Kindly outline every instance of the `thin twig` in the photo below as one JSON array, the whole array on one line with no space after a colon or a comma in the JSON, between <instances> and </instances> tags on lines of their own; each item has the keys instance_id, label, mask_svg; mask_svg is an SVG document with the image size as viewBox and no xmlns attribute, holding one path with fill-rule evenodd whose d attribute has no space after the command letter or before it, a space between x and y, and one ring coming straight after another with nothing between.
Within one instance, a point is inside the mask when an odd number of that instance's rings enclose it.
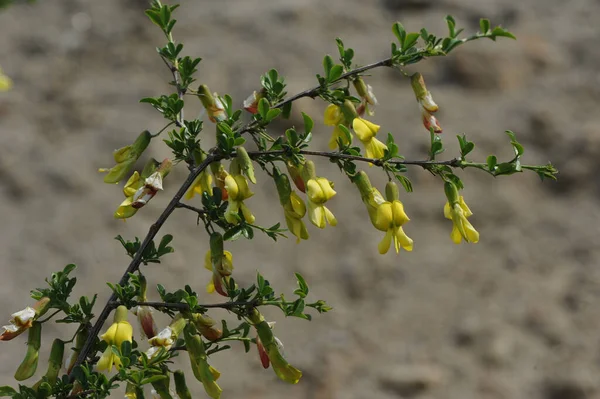
<instances>
[{"instance_id":1,"label":"thin twig","mask_svg":"<svg viewBox=\"0 0 600 399\"><path fill-rule=\"evenodd\" d=\"M217 308L230 309L236 307L241 307L246 306L255 307L261 304L259 300L255 300L253 301L234 301L221 303L209 304L198 304L197 307L206 308ZM190 310L190 306L185 303L177 303L155 302L133 302L133 306L145 306L152 307L158 309L162 308L178 310ZM115 307L120 305L120 303L116 301L110 304Z\"/></svg>"},{"instance_id":2,"label":"thin twig","mask_svg":"<svg viewBox=\"0 0 600 399\"><path fill-rule=\"evenodd\" d=\"M177 208L184 208L195 212L199 214L200 215L205 215L206 213L206 211L202 209L179 202L176 205Z\"/></svg>"},{"instance_id":3,"label":"thin twig","mask_svg":"<svg viewBox=\"0 0 600 399\"><path fill-rule=\"evenodd\" d=\"M445 161L425 160L404 160L398 159L383 161L380 159L363 157L347 154L332 152L304 150L300 150L296 152L305 155L324 157L332 159L343 159L355 161L371 163L375 165L380 166L384 163L399 165L414 165L424 167L435 165L444 165L454 167L459 167L461 164L461 160L457 158ZM285 150L278 150L274 151L252 151L248 152L248 155L253 158L258 158L267 155L283 155L287 153Z\"/></svg>"},{"instance_id":4,"label":"thin twig","mask_svg":"<svg viewBox=\"0 0 600 399\"><path fill-rule=\"evenodd\" d=\"M185 90L182 90L180 86L180 75L176 66L171 64L161 55L161 58L169 70L171 71L177 91L178 97L181 101L185 94ZM179 116L177 117L175 122L178 127L183 127L184 115L184 111L183 106L180 111Z\"/></svg>"}]
</instances>

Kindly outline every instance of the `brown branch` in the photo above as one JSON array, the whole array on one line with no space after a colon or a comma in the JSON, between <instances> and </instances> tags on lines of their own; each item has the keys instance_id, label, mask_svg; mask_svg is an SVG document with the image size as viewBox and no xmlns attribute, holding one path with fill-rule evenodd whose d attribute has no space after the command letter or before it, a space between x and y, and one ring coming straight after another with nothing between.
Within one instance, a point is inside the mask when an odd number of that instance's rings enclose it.
<instances>
[{"instance_id":1,"label":"brown branch","mask_svg":"<svg viewBox=\"0 0 600 399\"><path fill-rule=\"evenodd\" d=\"M254 300L252 301L234 301L221 303L209 304L198 304L197 307L206 308L218 308L229 309L237 307L249 306L254 307L258 306L261 304L259 300ZM185 303L178 303L156 302L133 302L134 306L145 306L152 307L158 309L164 308L176 310L190 310L190 306ZM120 303L115 301L116 302L111 302L111 306L116 307L120 305Z\"/></svg>"},{"instance_id":2,"label":"brown branch","mask_svg":"<svg viewBox=\"0 0 600 399\"><path fill-rule=\"evenodd\" d=\"M200 216L206 215L207 212L204 210L187 204L179 202L176 205L177 208L184 208L192 211L198 213L199 217Z\"/></svg>"},{"instance_id":3,"label":"brown branch","mask_svg":"<svg viewBox=\"0 0 600 399\"><path fill-rule=\"evenodd\" d=\"M333 152L304 150L300 150L296 152L305 155L324 157L332 159L341 159L371 163L377 166L382 166L384 163L398 165L414 165L424 167L435 165L444 165L454 167L461 167L461 160L457 158L445 161L425 160L404 160L398 159L385 161L378 159ZM278 150L274 151L251 151L247 153L251 158L256 158L267 155L284 155L288 152L284 150Z\"/></svg>"},{"instance_id":4,"label":"brown branch","mask_svg":"<svg viewBox=\"0 0 600 399\"><path fill-rule=\"evenodd\" d=\"M221 159L224 157L217 154L209 154L207 158L192 171L154 224L151 225L147 234L139 249L127 268L120 280L118 284L122 286L127 284L129 280L129 274L137 271L141 263L143 254L162 226L177 206L181 199L198 175L213 162ZM82 364L90 354L95 339L113 309L112 305L117 298L114 292L107 302L90 331L87 339L74 365L73 370L78 366Z\"/></svg>"}]
</instances>

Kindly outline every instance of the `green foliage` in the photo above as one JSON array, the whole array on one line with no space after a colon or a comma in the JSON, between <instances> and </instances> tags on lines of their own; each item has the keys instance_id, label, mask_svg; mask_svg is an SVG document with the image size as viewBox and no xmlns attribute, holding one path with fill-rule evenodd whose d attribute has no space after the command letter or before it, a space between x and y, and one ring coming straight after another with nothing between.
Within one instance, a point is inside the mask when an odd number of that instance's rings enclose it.
<instances>
[{"instance_id":1,"label":"green foliage","mask_svg":"<svg viewBox=\"0 0 600 399\"><path fill-rule=\"evenodd\" d=\"M32 387L0 387L0 396L18 398L110 397L120 385L140 398L149 383L166 398L175 357L183 350L187 351L196 377L212 398L219 398L221 390L216 383L216 372L209 364L210 356L232 348L231 341L241 342L246 353L256 344L263 364L271 365L281 380L296 383L301 374L281 354L271 327L257 309L268 305L277 308L286 316L310 320L315 312L324 313L333 309L322 299L309 300L310 288L302 274L295 273L297 287L291 295L277 294L274 286L258 272L254 283L246 287L236 282L233 264L244 268L246 260L234 260L229 250L239 238L253 239L258 230L274 240L292 233L299 241L309 237L303 220L308 219L319 228L338 223L326 204L335 194L333 183L315 170L310 156L326 157L357 186L366 208L365 220L386 233L378 251L387 253L392 233L395 247L412 250L412 239L400 235L402 225L410 220L400 210L397 180L409 194L415 189L406 174L409 166L419 166L442 182L452 214L452 223L460 222L462 240L476 243L480 237L467 220L458 191L465 188L456 170L474 168L496 177L531 170L543 178L556 179L557 170L551 165L522 165L524 148L511 130L506 132L515 157L503 162L491 154L481 163L466 158L475 152L475 144L458 134L460 153L453 159L437 160L445 151L435 113L438 109L420 74L411 75L411 83L429 138L426 160L405 160L394 134L388 133L383 142L376 137L381 127L368 120L377 102L371 88L364 81L370 70L388 66L409 77L403 68L429 57L446 55L463 44L482 38L515 38L509 31L482 18L479 32L461 38L462 31L452 16L446 16L447 36L437 37L425 29L408 33L399 21L391 27L395 38L389 58L362 66L355 66L355 51L337 37L338 63L328 54L322 60L323 73L316 75L316 86L288 98L285 80L274 68L260 77L260 89L248 98L255 101L243 108L252 114L246 118L229 95L212 94L204 83L193 91L201 58L183 55L184 45L174 41L173 32L177 21L172 17L177 7L154 0L145 15L162 31L167 42L156 50L171 74L172 92L142 99L165 117L166 125L154 136L146 131L147 141L167 130L166 146L171 150L174 163L186 162L190 174L144 239L125 240L120 234L116 237L131 260L120 284L108 283L113 295L95 321L93 311L97 296L81 296L75 304L67 302L77 281L71 274L76 265L69 265L46 280L48 287L31 291L33 299L49 298L48 308L56 311L39 321L44 309L34 316L36 329L62 312L56 323L73 323L78 326L70 341L78 362L66 366L73 370L52 382L47 376ZM194 211L210 238L207 272L208 288L227 298L222 302L205 303L191 284L169 292L163 283L155 284L162 302L146 302L146 279L139 267L164 262L164 255L174 252L172 235L167 234L155 245L155 236L175 208ZM260 226L246 204L253 195L249 183L256 183L253 162L276 181L287 230L278 222L269 227ZM129 218L172 181L164 181L171 164L169 158L166 163L150 162L151 173L133 174L123 189L126 199L121 206L130 207ZM311 150L313 134L319 130L311 116L302 112L301 127L288 123L294 101L305 97L322 100L329 105L324 118L333 131L330 152ZM148 341L152 346L144 353L132 337L117 342L116 333L100 336L101 328L128 331L126 309L135 310L144 327L155 334L149 306L173 318L170 325ZM214 128L205 126L201 117L184 119L185 95L199 98ZM359 168L360 163L367 163L386 174L389 181L385 190L379 191ZM114 357L122 366L111 378L95 370L99 351ZM240 322L232 329L224 319L212 320L207 313L225 309ZM128 158L130 150L126 147L112 154L118 165ZM199 193L201 208L181 202L184 195L189 199ZM177 393L185 392L182 371L176 371ZM216 146L207 148L205 138L214 131ZM116 314L114 324L105 323L113 308ZM250 139L257 151L247 151L244 146ZM221 163L230 162L229 173Z\"/></svg>"},{"instance_id":2,"label":"green foliage","mask_svg":"<svg viewBox=\"0 0 600 399\"><path fill-rule=\"evenodd\" d=\"M167 234L163 236L157 248L153 240L142 251L141 262L145 265L152 263L161 263L160 258L165 255L174 252L174 248L168 245L173 241L173 235ZM123 239L121 235L119 235L114 238L120 242L123 247L126 251L127 255L133 259L139 251L142 243L137 236L133 242L128 240Z\"/></svg>"}]
</instances>

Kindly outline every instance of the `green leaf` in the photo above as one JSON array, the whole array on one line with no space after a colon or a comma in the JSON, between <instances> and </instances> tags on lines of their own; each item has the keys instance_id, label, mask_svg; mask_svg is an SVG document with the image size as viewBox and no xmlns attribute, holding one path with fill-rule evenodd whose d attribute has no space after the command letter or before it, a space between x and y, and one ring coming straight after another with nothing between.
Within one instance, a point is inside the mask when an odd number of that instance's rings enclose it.
<instances>
[{"instance_id":1,"label":"green leaf","mask_svg":"<svg viewBox=\"0 0 600 399\"><path fill-rule=\"evenodd\" d=\"M420 33L409 33L406 37L406 39L402 48L402 51L405 51L410 48L413 47L419 38L420 37Z\"/></svg>"},{"instance_id":2,"label":"green leaf","mask_svg":"<svg viewBox=\"0 0 600 399\"><path fill-rule=\"evenodd\" d=\"M314 124L314 123L311 117L303 112L302 113L302 114L304 122L304 126L305 134L307 135L312 132L312 131Z\"/></svg>"},{"instance_id":3,"label":"green leaf","mask_svg":"<svg viewBox=\"0 0 600 399\"><path fill-rule=\"evenodd\" d=\"M486 162L487 162L488 170L492 172L493 172L495 168L497 163L497 159L496 156L492 155L490 155L489 157L488 155Z\"/></svg>"},{"instance_id":4,"label":"green leaf","mask_svg":"<svg viewBox=\"0 0 600 399\"><path fill-rule=\"evenodd\" d=\"M302 298L304 298L308 295L309 291L309 288L305 280L301 274L299 273L295 273L298 285L299 288L294 291L294 293Z\"/></svg>"},{"instance_id":5,"label":"green leaf","mask_svg":"<svg viewBox=\"0 0 600 399\"><path fill-rule=\"evenodd\" d=\"M456 23L454 19L451 15L447 15L446 18L445 17L447 23L449 32L449 36L452 38L456 37L456 31L455 26L456 28Z\"/></svg>"},{"instance_id":6,"label":"green leaf","mask_svg":"<svg viewBox=\"0 0 600 399\"><path fill-rule=\"evenodd\" d=\"M516 156L519 157L524 153L524 147L517 141L516 136L513 131L507 130L505 133L510 137L511 141L511 145L513 146L515 153Z\"/></svg>"},{"instance_id":7,"label":"green leaf","mask_svg":"<svg viewBox=\"0 0 600 399\"><path fill-rule=\"evenodd\" d=\"M234 241L241 237L242 233L244 229L242 225L236 225L236 226L226 231L224 235L223 236L223 240L228 241Z\"/></svg>"},{"instance_id":8,"label":"green leaf","mask_svg":"<svg viewBox=\"0 0 600 399\"><path fill-rule=\"evenodd\" d=\"M325 73L325 77L327 81L331 81L330 76L330 72L334 65L333 59L328 55L326 55L323 60L323 65Z\"/></svg>"},{"instance_id":9,"label":"green leaf","mask_svg":"<svg viewBox=\"0 0 600 399\"><path fill-rule=\"evenodd\" d=\"M395 176L400 183L403 187L407 193L413 192L413 189L411 181L405 176L400 174L396 174Z\"/></svg>"},{"instance_id":10,"label":"green leaf","mask_svg":"<svg viewBox=\"0 0 600 399\"><path fill-rule=\"evenodd\" d=\"M258 112L261 117L266 120L267 120L267 115L270 108L270 104L266 98L261 98L258 104ZM231 128L227 125L226 126L230 128L229 129L231 132Z\"/></svg>"},{"instance_id":11,"label":"green leaf","mask_svg":"<svg viewBox=\"0 0 600 399\"><path fill-rule=\"evenodd\" d=\"M164 375L154 375L144 379L140 382L140 385L144 385L163 380L168 379L168 376Z\"/></svg>"},{"instance_id":12,"label":"green leaf","mask_svg":"<svg viewBox=\"0 0 600 399\"><path fill-rule=\"evenodd\" d=\"M162 29L164 26L160 15L159 12L152 10L146 10L145 13L153 23L154 23Z\"/></svg>"},{"instance_id":13,"label":"green leaf","mask_svg":"<svg viewBox=\"0 0 600 399\"><path fill-rule=\"evenodd\" d=\"M510 32L500 27L495 27L492 32L490 36L494 39L497 37L505 37L510 38L516 40L516 36L515 36Z\"/></svg>"},{"instance_id":14,"label":"green leaf","mask_svg":"<svg viewBox=\"0 0 600 399\"><path fill-rule=\"evenodd\" d=\"M464 43L463 40L456 39L452 38L445 38L442 43L442 50L446 53L448 53L458 46Z\"/></svg>"},{"instance_id":15,"label":"green leaf","mask_svg":"<svg viewBox=\"0 0 600 399\"><path fill-rule=\"evenodd\" d=\"M338 125L339 128L344 135L346 140L346 142L351 143L352 141L352 135L348 128L346 126L339 124L341 125Z\"/></svg>"},{"instance_id":16,"label":"green leaf","mask_svg":"<svg viewBox=\"0 0 600 399\"><path fill-rule=\"evenodd\" d=\"M0 389L0 397L11 397L16 394L17 394L17 391L12 388L13 387L7 386L1 386Z\"/></svg>"},{"instance_id":17,"label":"green leaf","mask_svg":"<svg viewBox=\"0 0 600 399\"><path fill-rule=\"evenodd\" d=\"M282 112L281 109L277 108L273 108L275 109L271 109L267 112L266 117L265 119L270 122L271 121L278 117L281 113Z\"/></svg>"},{"instance_id":18,"label":"green leaf","mask_svg":"<svg viewBox=\"0 0 600 399\"><path fill-rule=\"evenodd\" d=\"M162 250L164 250L173 239L173 236L170 234L165 234L159 243L158 252L162 252Z\"/></svg>"},{"instance_id":19,"label":"green leaf","mask_svg":"<svg viewBox=\"0 0 600 399\"><path fill-rule=\"evenodd\" d=\"M461 155L463 158L473 150L475 146L473 142L467 140L466 135L463 134L462 136L458 135L457 134L457 138L459 142Z\"/></svg>"},{"instance_id":20,"label":"green leaf","mask_svg":"<svg viewBox=\"0 0 600 399\"><path fill-rule=\"evenodd\" d=\"M400 44L400 48L402 49L404 48L404 44L406 37L406 32L403 26L400 22L397 22L393 24L392 30L394 34L397 38Z\"/></svg>"},{"instance_id":21,"label":"green leaf","mask_svg":"<svg viewBox=\"0 0 600 399\"><path fill-rule=\"evenodd\" d=\"M342 75L343 73L343 66L338 64L337 64L333 66L329 72L328 81L330 82L334 82L338 80Z\"/></svg>"},{"instance_id":22,"label":"green leaf","mask_svg":"<svg viewBox=\"0 0 600 399\"><path fill-rule=\"evenodd\" d=\"M482 18L481 20L480 18L480 30L482 34L486 35L490 29L490 23L489 19Z\"/></svg>"},{"instance_id":23,"label":"green leaf","mask_svg":"<svg viewBox=\"0 0 600 399\"><path fill-rule=\"evenodd\" d=\"M283 111L282 117L285 119L289 119L291 113L292 107L292 102L287 102L283 107L282 113Z\"/></svg>"}]
</instances>

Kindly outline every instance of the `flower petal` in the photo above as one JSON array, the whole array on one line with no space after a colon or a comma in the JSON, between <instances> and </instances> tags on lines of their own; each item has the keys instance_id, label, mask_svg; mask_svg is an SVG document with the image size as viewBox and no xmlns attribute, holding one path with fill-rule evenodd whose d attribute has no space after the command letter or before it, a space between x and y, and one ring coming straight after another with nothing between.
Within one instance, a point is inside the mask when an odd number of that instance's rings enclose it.
<instances>
[{"instance_id":1,"label":"flower petal","mask_svg":"<svg viewBox=\"0 0 600 399\"><path fill-rule=\"evenodd\" d=\"M380 243L379 242L378 249L380 254L386 254L388 251L391 244L393 233L392 229L387 229L386 234Z\"/></svg>"}]
</instances>

